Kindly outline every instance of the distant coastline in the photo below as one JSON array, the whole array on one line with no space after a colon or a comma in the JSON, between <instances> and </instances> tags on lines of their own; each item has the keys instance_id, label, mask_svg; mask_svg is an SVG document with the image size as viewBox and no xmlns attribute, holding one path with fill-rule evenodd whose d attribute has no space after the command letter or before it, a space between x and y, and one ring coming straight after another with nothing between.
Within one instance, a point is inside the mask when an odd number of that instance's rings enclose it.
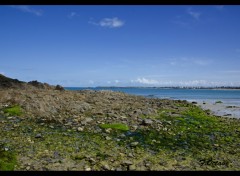
<instances>
[{"instance_id":1,"label":"distant coastline","mask_svg":"<svg viewBox=\"0 0 240 176\"><path fill-rule=\"evenodd\" d=\"M217 87L219 86L215 87L184 87L180 86L166 87L158 87L152 86L154 87L149 86L151 87L137 86L97 86L91 87L87 86L89 87L80 87L83 88L87 88L85 89L90 88L139 88L146 89L144 88L150 89L148 88L155 89L204 89L221 90L240 90L240 87L223 86ZM67 88L75 88L79 86L66 86L68 87L64 87Z\"/></svg>"}]
</instances>

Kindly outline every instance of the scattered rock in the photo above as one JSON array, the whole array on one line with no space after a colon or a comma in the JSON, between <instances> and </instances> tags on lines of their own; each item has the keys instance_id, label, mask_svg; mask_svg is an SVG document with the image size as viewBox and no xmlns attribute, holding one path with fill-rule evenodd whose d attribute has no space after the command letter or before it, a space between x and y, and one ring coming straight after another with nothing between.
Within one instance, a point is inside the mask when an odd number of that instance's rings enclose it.
<instances>
[{"instance_id":1,"label":"scattered rock","mask_svg":"<svg viewBox=\"0 0 240 176\"><path fill-rule=\"evenodd\" d=\"M82 132L84 129L85 128L79 127L78 126L77 131Z\"/></svg>"},{"instance_id":2,"label":"scattered rock","mask_svg":"<svg viewBox=\"0 0 240 176\"><path fill-rule=\"evenodd\" d=\"M106 164L101 167L105 170L110 170L110 167Z\"/></svg>"},{"instance_id":3,"label":"scattered rock","mask_svg":"<svg viewBox=\"0 0 240 176\"><path fill-rule=\"evenodd\" d=\"M142 125L150 125L154 122L150 119L146 119L142 120Z\"/></svg>"},{"instance_id":4,"label":"scattered rock","mask_svg":"<svg viewBox=\"0 0 240 176\"><path fill-rule=\"evenodd\" d=\"M65 90L62 86L58 85L55 87L55 90L64 91Z\"/></svg>"},{"instance_id":5,"label":"scattered rock","mask_svg":"<svg viewBox=\"0 0 240 176\"><path fill-rule=\"evenodd\" d=\"M136 166L134 165L130 165L129 168L130 171L135 171L136 170Z\"/></svg>"},{"instance_id":6,"label":"scattered rock","mask_svg":"<svg viewBox=\"0 0 240 176\"><path fill-rule=\"evenodd\" d=\"M130 162L132 161L126 160L121 163L124 165L132 165L134 163Z\"/></svg>"},{"instance_id":7,"label":"scattered rock","mask_svg":"<svg viewBox=\"0 0 240 176\"><path fill-rule=\"evenodd\" d=\"M112 138L108 136L106 136L105 139L107 140L111 140Z\"/></svg>"},{"instance_id":8,"label":"scattered rock","mask_svg":"<svg viewBox=\"0 0 240 176\"><path fill-rule=\"evenodd\" d=\"M42 135L40 133L36 135L35 138L42 138Z\"/></svg>"}]
</instances>

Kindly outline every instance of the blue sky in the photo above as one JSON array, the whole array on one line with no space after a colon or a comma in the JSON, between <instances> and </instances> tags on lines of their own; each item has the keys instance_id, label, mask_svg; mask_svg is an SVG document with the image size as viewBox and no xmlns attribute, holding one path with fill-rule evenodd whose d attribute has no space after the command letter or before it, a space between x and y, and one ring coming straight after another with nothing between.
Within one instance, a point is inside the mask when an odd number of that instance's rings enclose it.
<instances>
[{"instance_id":1,"label":"blue sky","mask_svg":"<svg viewBox=\"0 0 240 176\"><path fill-rule=\"evenodd\" d=\"M199 5L195 6L181 5L128 5L105 6L67 5L31 5L27 6L0 6L0 73L10 77L25 81L36 80L54 85L59 84L65 86L190 86L220 86L225 85L240 86L240 6L228 6Z\"/></svg>"}]
</instances>

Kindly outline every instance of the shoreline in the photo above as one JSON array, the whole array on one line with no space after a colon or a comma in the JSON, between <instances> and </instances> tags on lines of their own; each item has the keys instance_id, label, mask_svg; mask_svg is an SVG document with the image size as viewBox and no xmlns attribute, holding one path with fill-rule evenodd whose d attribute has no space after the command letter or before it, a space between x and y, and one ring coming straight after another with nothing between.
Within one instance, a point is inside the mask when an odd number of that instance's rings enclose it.
<instances>
[{"instance_id":1,"label":"shoreline","mask_svg":"<svg viewBox=\"0 0 240 176\"><path fill-rule=\"evenodd\" d=\"M210 101L196 100L198 101L188 101L190 102L194 102L198 103L196 105L200 107L204 110L210 110L214 115L219 116L231 118L235 118L240 119L240 106L230 105L226 103L218 103Z\"/></svg>"}]
</instances>

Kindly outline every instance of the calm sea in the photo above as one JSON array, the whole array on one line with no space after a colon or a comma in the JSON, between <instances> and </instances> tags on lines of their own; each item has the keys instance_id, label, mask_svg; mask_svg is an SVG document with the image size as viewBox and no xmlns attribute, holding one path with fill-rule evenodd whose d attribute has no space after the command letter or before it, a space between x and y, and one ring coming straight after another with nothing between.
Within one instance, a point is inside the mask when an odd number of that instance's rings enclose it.
<instances>
[{"instance_id":1,"label":"calm sea","mask_svg":"<svg viewBox=\"0 0 240 176\"><path fill-rule=\"evenodd\" d=\"M239 106L240 104L240 90L233 90L227 89L229 90L201 89L175 89L153 88L137 88L115 87L98 87L94 88L74 87L65 87L66 90L87 90L85 89L92 90L109 90L127 93L129 94L138 95L149 97L161 98L168 99L173 99L193 101L205 101L212 102L219 101L219 100L226 104Z\"/></svg>"}]
</instances>

